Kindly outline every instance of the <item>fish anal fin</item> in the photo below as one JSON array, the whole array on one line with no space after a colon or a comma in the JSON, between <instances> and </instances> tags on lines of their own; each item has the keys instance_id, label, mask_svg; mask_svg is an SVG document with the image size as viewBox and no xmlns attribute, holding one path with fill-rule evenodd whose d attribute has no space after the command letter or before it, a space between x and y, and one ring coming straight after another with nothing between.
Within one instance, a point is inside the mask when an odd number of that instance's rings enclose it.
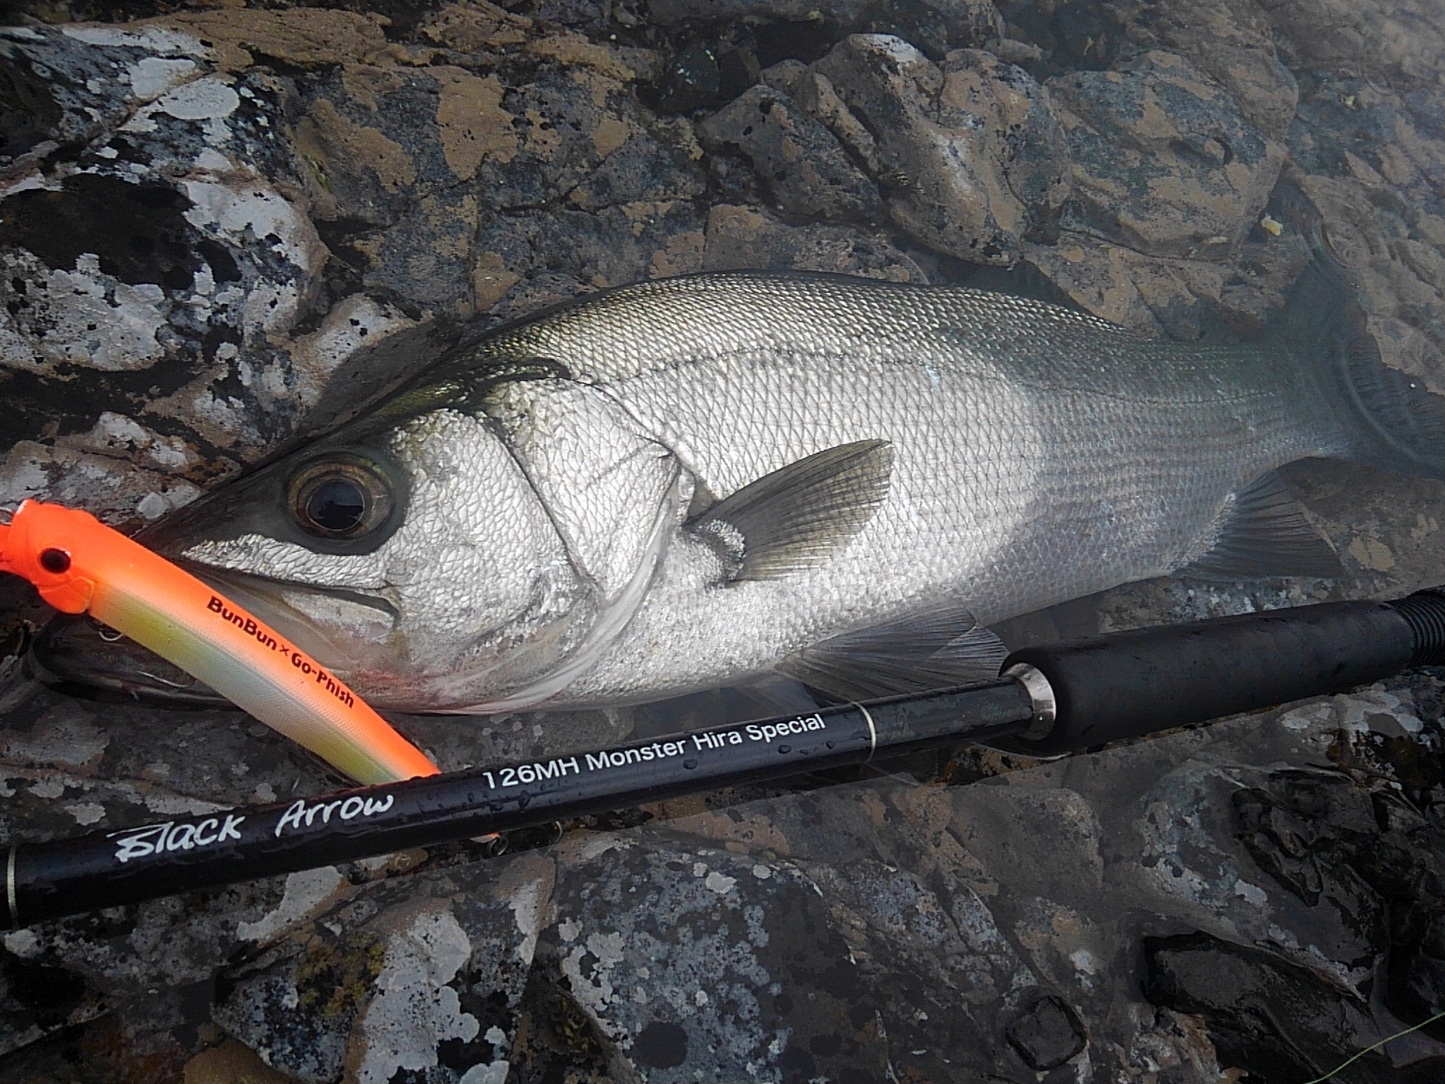
<instances>
[{"instance_id":1,"label":"fish anal fin","mask_svg":"<svg viewBox=\"0 0 1445 1084\"><path fill-rule=\"evenodd\" d=\"M1337 553L1318 532L1277 474L1270 472L1232 494L1216 521L1210 548L1178 570L1183 574L1205 579L1226 580L1275 575L1338 577L1343 572Z\"/></svg>"},{"instance_id":2,"label":"fish anal fin","mask_svg":"<svg viewBox=\"0 0 1445 1084\"><path fill-rule=\"evenodd\" d=\"M893 463L892 444L882 440L868 440L836 446L800 459L741 488L689 521L691 532L716 547L733 570L728 581L776 579L820 564L860 532L887 495Z\"/></svg>"},{"instance_id":3,"label":"fish anal fin","mask_svg":"<svg viewBox=\"0 0 1445 1084\"><path fill-rule=\"evenodd\" d=\"M967 609L945 603L885 624L852 631L812 644L779 663L776 669L837 701L854 701L995 679L1009 650L992 631L977 624Z\"/></svg>"}]
</instances>

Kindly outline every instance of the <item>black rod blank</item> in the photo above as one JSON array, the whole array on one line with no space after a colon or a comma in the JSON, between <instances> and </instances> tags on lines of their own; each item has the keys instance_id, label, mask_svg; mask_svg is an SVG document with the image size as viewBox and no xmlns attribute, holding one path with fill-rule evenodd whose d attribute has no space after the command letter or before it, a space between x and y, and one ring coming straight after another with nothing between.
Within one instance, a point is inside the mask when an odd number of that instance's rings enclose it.
<instances>
[{"instance_id":1,"label":"black rod blank","mask_svg":"<svg viewBox=\"0 0 1445 1084\"><path fill-rule=\"evenodd\" d=\"M830 707L804 714L742 723L537 761L469 770L257 807L240 808L42 843L11 845L8 852L5 906L0 928L14 928L45 919L431 844L513 830L686 793L861 763L883 750L893 755L1018 729L1034 719L1034 703L1023 685L1011 678L925 694Z\"/></svg>"},{"instance_id":2,"label":"black rod blank","mask_svg":"<svg viewBox=\"0 0 1445 1084\"><path fill-rule=\"evenodd\" d=\"M49 842L10 844L0 928L425 845L501 832L744 782L758 782L942 745L984 739L1039 755L1061 754L1308 696L1344 691L1411 666L1445 664L1445 590L1435 588L1389 603L1342 602L1139 630L1020 650L1006 660L1003 678L987 683L819 709L813 713L748 722L535 761L459 772L265 806L241 808Z\"/></svg>"}]
</instances>

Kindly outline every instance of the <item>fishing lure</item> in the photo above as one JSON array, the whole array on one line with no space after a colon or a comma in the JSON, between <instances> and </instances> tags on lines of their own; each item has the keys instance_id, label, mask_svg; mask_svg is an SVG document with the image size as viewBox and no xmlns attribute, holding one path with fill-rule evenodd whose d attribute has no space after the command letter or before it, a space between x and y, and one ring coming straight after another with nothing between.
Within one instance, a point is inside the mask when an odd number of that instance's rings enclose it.
<instances>
[{"instance_id":1,"label":"fishing lure","mask_svg":"<svg viewBox=\"0 0 1445 1084\"><path fill-rule=\"evenodd\" d=\"M357 781L370 784L436 774L439 769L336 676L260 620L189 573L80 510L27 499L0 528L0 570L16 573L35 585L46 602L65 613L88 613L203 681L262 722L309 749Z\"/></svg>"}]
</instances>

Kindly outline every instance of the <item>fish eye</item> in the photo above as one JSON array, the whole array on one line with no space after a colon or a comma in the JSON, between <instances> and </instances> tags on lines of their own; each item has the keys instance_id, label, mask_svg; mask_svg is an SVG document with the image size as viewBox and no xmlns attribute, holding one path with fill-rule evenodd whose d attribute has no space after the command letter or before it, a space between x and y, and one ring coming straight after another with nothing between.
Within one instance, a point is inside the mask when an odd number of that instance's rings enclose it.
<instances>
[{"instance_id":1,"label":"fish eye","mask_svg":"<svg viewBox=\"0 0 1445 1084\"><path fill-rule=\"evenodd\" d=\"M291 514L298 526L308 533L321 538L339 540L360 538L389 520L394 504L391 488L382 474L364 461L332 460L309 463L294 474L288 486L288 501Z\"/></svg>"}]
</instances>

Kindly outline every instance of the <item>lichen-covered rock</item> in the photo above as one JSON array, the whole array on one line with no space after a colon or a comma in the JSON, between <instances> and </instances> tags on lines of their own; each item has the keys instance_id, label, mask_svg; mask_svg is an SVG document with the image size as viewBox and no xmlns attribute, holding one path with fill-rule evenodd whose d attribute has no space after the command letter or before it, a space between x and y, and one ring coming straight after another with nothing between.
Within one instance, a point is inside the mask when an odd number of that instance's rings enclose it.
<instances>
[{"instance_id":1,"label":"lichen-covered rock","mask_svg":"<svg viewBox=\"0 0 1445 1084\"><path fill-rule=\"evenodd\" d=\"M1343 71L1384 84L1430 84L1438 81L1440 56L1445 55L1445 30L1433 0L1323 0L1307 9L1291 4L1266 0L1259 5L1278 35L1288 44L1289 53L1308 69Z\"/></svg>"},{"instance_id":2,"label":"lichen-covered rock","mask_svg":"<svg viewBox=\"0 0 1445 1084\"><path fill-rule=\"evenodd\" d=\"M370 1084L393 1080L400 1071L435 1081L506 1081L521 1002L539 935L546 925L554 872L552 862L527 855L503 863L454 867L416 875L399 884L386 885L303 926L293 922L290 934L229 975L226 994L216 1005L215 1020L262 1055L267 1063L308 1084L329 1084L344 1078Z\"/></svg>"},{"instance_id":3,"label":"lichen-covered rock","mask_svg":"<svg viewBox=\"0 0 1445 1084\"><path fill-rule=\"evenodd\" d=\"M0 382L7 404L0 505L30 494L64 500L130 524L156 516L288 438L347 415L465 332L605 285L707 268L797 267L919 282L968 280L964 258L1025 262L998 282L1049 280L1078 304L1147 333L1189 338L1265 333L1299 261L1300 239L1262 203L1287 143L1295 183L1324 211L1328 243L1357 276L1386 362L1439 384L1445 309L1445 105L1433 74L1440 30L1420 1L1361 9L1218 0L1163 9L1126 1L1011 6L1009 26L982 0L814 5L467 1L370 14L287 6L186 8L140 24L20 26L1 35ZM1341 696L1042 766L986 750L962 751L942 768L921 756L844 785L725 790L514 837L501 860L480 844L445 846L110 910L6 934L0 959L0 1078L366 1080L902 1079L1111 1080L1197 1084L1247 1074L1303 1080L1445 1005L1439 806L1445 685L1427 671ZM35 840L332 789L339 782L294 747L235 711L87 701L31 684L10 654L0 664L0 835ZM1336 464L1286 472L1349 569L1347 579L1205 584L1180 577L1131 585L1025 620L1036 639L1353 596L1391 596L1438 579L1445 562L1441 484ZM682 726L662 708L397 721L446 768L606 746L634 726ZM1350 1066L1366 1080L1438 1080L1445 1039L1436 1025ZM0 651L40 612L0 589ZM756 144L726 117L750 104L770 126Z\"/></svg>"},{"instance_id":4,"label":"lichen-covered rock","mask_svg":"<svg viewBox=\"0 0 1445 1084\"><path fill-rule=\"evenodd\" d=\"M279 346L315 314L316 288L328 254L312 221L291 195L294 163L272 128L290 100L285 82L258 70L234 77L219 71L200 40L173 29L7 31L6 54L16 67L52 72L58 135L77 111L99 118L80 141L40 159L22 149L11 167L0 228L0 363L8 372L14 438L71 434L54 444L14 444L0 469L5 501L47 492L118 515L151 518L186 499L189 483L234 466L218 449L254 453L293 423L302 401L316 396L335 357ZM118 487L107 484L117 462L136 462ZM378 311L362 331L384 335L389 321ZM61 382L77 384L81 393L58 399L51 390Z\"/></svg>"},{"instance_id":5,"label":"lichen-covered rock","mask_svg":"<svg viewBox=\"0 0 1445 1084\"><path fill-rule=\"evenodd\" d=\"M1073 158L1074 198L1065 211L1065 223L1151 255L1210 256L1240 242L1260 218L1284 161L1283 148L1252 127L1230 94L1178 55L1155 51L1110 72L1079 72L1050 80L1049 91L1058 106Z\"/></svg>"},{"instance_id":6,"label":"lichen-covered rock","mask_svg":"<svg viewBox=\"0 0 1445 1084\"><path fill-rule=\"evenodd\" d=\"M708 210L702 265L707 271L756 268L766 261L780 267L836 272L908 282L927 282L927 275L917 260L894 245L883 231L863 231L856 227L813 224L798 226L786 225L764 211L748 206L718 203Z\"/></svg>"},{"instance_id":7,"label":"lichen-covered rock","mask_svg":"<svg viewBox=\"0 0 1445 1084\"><path fill-rule=\"evenodd\" d=\"M893 1071L929 1077L973 1066L1016 1078L1022 1062L995 1024L994 1014L1031 1012L1041 992L978 898L963 885L945 896L905 871L883 867L858 850L847 864L778 861L702 848L675 849L666 836L647 832L638 840L589 840L567 855L558 889L559 923L543 940L538 954L557 970L604 1040L616 1079L691 1080L702 1074L765 1080L877 1078ZM632 993L645 985L657 994L641 1000Z\"/></svg>"},{"instance_id":8,"label":"lichen-covered rock","mask_svg":"<svg viewBox=\"0 0 1445 1084\"><path fill-rule=\"evenodd\" d=\"M830 219L873 219L880 207L876 186L849 161L842 147L826 127L803 111L789 96L759 84L698 125L703 144L714 151L732 149L747 157L764 190L785 215Z\"/></svg>"},{"instance_id":9,"label":"lichen-covered rock","mask_svg":"<svg viewBox=\"0 0 1445 1084\"><path fill-rule=\"evenodd\" d=\"M648 0L649 15L660 24L668 27L688 23L761 23L794 24L793 33L800 27L825 29L833 38L857 32L906 33L909 39L940 58L951 47L979 44L1002 36L1003 20L992 0L845 0L821 6L808 0Z\"/></svg>"},{"instance_id":10,"label":"lichen-covered rock","mask_svg":"<svg viewBox=\"0 0 1445 1084\"><path fill-rule=\"evenodd\" d=\"M1269 139L1282 140L1296 109L1299 93L1295 77L1279 58L1274 31L1262 6L1250 0L1207 0L1184 7L1154 6L1145 11L1143 5L1126 1L1110 5L1109 16L1117 22L1126 38L1147 50L1160 49L1180 54L1229 93L1247 120Z\"/></svg>"},{"instance_id":11,"label":"lichen-covered rock","mask_svg":"<svg viewBox=\"0 0 1445 1084\"><path fill-rule=\"evenodd\" d=\"M872 137L858 154L878 163L891 217L919 243L945 253L984 264L1010 264L1017 259L1020 238L1038 223L1049 220L1067 194L1067 149L1041 89L1021 70L977 51L956 51L939 67L903 39L884 35L852 35L814 65ZM837 128L834 133L845 140L853 128Z\"/></svg>"},{"instance_id":12,"label":"lichen-covered rock","mask_svg":"<svg viewBox=\"0 0 1445 1084\"><path fill-rule=\"evenodd\" d=\"M1210 1021L1222 1061L1237 1061L1242 1050L1268 1052L1251 1056L1253 1071L1266 1078L1303 1079L1331 1073L1363 1050L1384 1044L1389 1062L1357 1067L1358 1080L1381 1084L1428 1084L1439 1070L1433 1063L1439 1046L1425 1035L1407 1035L1388 1041L1410 1026L1384 1013L1371 1014L1359 1000L1316 980L1303 969L1282 960L1272 952L1217 939L1204 934L1183 934L1145 939L1149 973L1146 989L1154 1002Z\"/></svg>"},{"instance_id":13,"label":"lichen-covered rock","mask_svg":"<svg viewBox=\"0 0 1445 1084\"><path fill-rule=\"evenodd\" d=\"M578 288L699 269L703 234L692 202L703 187L690 128L648 118L628 86L643 60L635 49L604 47L567 33L524 34L531 22L484 7L466 14L450 8L422 33L482 51L525 43L529 78L505 87L498 77L433 58L387 53L379 22L361 15L313 10L194 13L145 27L7 31L6 56L21 82L33 87L31 123L11 138L0 235L0 364L8 367L20 439L0 465L0 500L48 492L125 522L155 517L194 494L194 484L233 471L290 435L345 357L412 326L418 316L468 316L497 305L524 278L566 267ZM54 389L81 370L100 370L56 412ZM592 238L561 241L551 214L570 215ZM144 468L107 485L119 462L138 458ZM270 64L296 65L306 78L278 78Z\"/></svg>"},{"instance_id":14,"label":"lichen-covered rock","mask_svg":"<svg viewBox=\"0 0 1445 1084\"><path fill-rule=\"evenodd\" d=\"M1149 256L1127 246L1104 241L1086 232L1062 231L1053 244L1027 243L1024 249L1028 261L1087 310L1144 333L1193 340L1218 332L1227 319L1230 330L1258 331L1243 324L1243 302L1235 298L1232 311L1225 311L1226 292L1235 282L1226 268L1197 260ZM1272 311L1277 311L1278 297L1273 299Z\"/></svg>"}]
</instances>

